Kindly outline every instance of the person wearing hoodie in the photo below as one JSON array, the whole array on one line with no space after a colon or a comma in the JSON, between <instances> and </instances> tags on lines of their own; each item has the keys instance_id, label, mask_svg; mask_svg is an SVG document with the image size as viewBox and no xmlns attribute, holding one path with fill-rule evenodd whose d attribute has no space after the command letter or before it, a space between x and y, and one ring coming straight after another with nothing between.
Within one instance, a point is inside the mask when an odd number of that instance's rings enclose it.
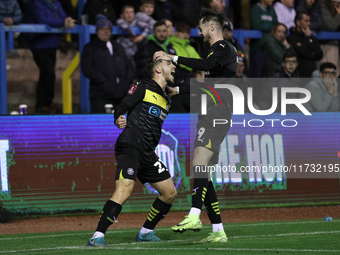
<instances>
[{"instance_id":1,"label":"person wearing hoodie","mask_svg":"<svg viewBox=\"0 0 340 255\"><path fill-rule=\"evenodd\" d=\"M310 26L310 18L308 14L302 12L298 12L295 18L295 24L296 26L290 29L290 34L287 38L287 41L291 44L298 56L298 61L299 63L298 70L300 77L310 78L312 74L317 68L315 62L319 60L323 57L323 53L318 41L311 31Z\"/></svg>"},{"instance_id":2,"label":"person wearing hoodie","mask_svg":"<svg viewBox=\"0 0 340 255\"><path fill-rule=\"evenodd\" d=\"M166 24L165 19L163 19L156 22L153 28L153 35L149 35L146 43L141 47L137 51L134 57L136 73L135 71L135 78L139 80L141 79L150 78L146 71L146 67L149 59L153 57L153 54L157 51L164 51L171 54L175 54L176 53L168 37L168 32Z\"/></svg>"},{"instance_id":3,"label":"person wearing hoodie","mask_svg":"<svg viewBox=\"0 0 340 255\"><path fill-rule=\"evenodd\" d=\"M318 0L300 0L297 5L296 8L296 13L301 12L308 13L310 17L310 29L314 31L321 31L324 22L320 4L319 4Z\"/></svg>"},{"instance_id":4,"label":"person wearing hoodie","mask_svg":"<svg viewBox=\"0 0 340 255\"><path fill-rule=\"evenodd\" d=\"M340 104L339 99L338 84L336 78L336 67L333 63L325 62L320 65L320 70L319 74L314 73L314 80L311 81L304 87L311 92L311 98L308 102L303 105L308 111L313 112L330 112L339 111L339 106Z\"/></svg>"},{"instance_id":5,"label":"person wearing hoodie","mask_svg":"<svg viewBox=\"0 0 340 255\"><path fill-rule=\"evenodd\" d=\"M261 47L263 51L264 57L264 73L265 77L273 77L274 75L280 67L282 62L283 56L285 52L289 50L294 51L291 46L286 40L287 28L283 23L277 23L273 28L271 34L264 34L261 40Z\"/></svg>"},{"instance_id":6,"label":"person wearing hoodie","mask_svg":"<svg viewBox=\"0 0 340 255\"><path fill-rule=\"evenodd\" d=\"M121 45L111 38L112 30L112 25L111 21L101 14L97 14L96 31L96 38L85 45L81 57L81 70L85 77L90 78L90 90L89 92L91 108L91 113L105 113L105 104L111 104L115 107L120 103L127 93L133 80L133 70L131 61L127 57L122 45Z\"/></svg>"}]
</instances>

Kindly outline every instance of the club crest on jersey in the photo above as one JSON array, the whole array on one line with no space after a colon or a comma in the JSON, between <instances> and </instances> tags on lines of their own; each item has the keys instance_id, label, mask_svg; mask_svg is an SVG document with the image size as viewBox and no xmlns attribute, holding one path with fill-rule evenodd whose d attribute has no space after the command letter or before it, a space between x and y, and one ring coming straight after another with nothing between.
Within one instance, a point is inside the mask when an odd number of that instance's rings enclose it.
<instances>
[{"instance_id":1,"label":"club crest on jersey","mask_svg":"<svg viewBox=\"0 0 340 255\"><path fill-rule=\"evenodd\" d=\"M128 92L129 95L132 95L137 88L137 85L133 85L135 84L131 85L131 86Z\"/></svg>"},{"instance_id":2,"label":"club crest on jersey","mask_svg":"<svg viewBox=\"0 0 340 255\"><path fill-rule=\"evenodd\" d=\"M159 117L160 115L161 110L159 108L155 106L151 106L149 109L149 114L155 117Z\"/></svg>"}]
</instances>

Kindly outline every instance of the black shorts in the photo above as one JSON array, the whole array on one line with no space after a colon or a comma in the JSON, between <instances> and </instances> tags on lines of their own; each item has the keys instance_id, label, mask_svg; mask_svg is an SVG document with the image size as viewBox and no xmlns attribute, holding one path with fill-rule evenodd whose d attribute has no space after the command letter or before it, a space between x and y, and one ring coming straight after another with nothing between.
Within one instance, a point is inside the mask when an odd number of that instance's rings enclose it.
<instances>
[{"instance_id":1,"label":"black shorts","mask_svg":"<svg viewBox=\"0 0 340 255\"><path fill-rule=\"evenodd\" d=\"M209 165L216 164L218 163L218 159L219 155L220 145L225 137L230 128L231 117L229 113L222 115L214 114L216 115L200 115L197 124L197 132L194 145L196 147L203 147L208 149L214 152L214 154L209 163ZM217 116L228 116L223 118ZM215 128L214 125L214 119L215 121ZM227 119L227 124L226 122Z\"/></svg>"},{"instance_id":2,"label":"black shorts","mask_svg":"<svg viewBox=\"0 0 340 255\"><path fill-rule=\"evenodd\" d=\"M171 177L170 173L164 164L159 158L154 151L143 151L129 145L116 143L115 149L115 153L117 162L117 167L115 179L117 180L122 179L127 179L136 180L136 176L143 184L147 182L151 183L155 183L166 180Z\"/></svg>"}]
</instances>

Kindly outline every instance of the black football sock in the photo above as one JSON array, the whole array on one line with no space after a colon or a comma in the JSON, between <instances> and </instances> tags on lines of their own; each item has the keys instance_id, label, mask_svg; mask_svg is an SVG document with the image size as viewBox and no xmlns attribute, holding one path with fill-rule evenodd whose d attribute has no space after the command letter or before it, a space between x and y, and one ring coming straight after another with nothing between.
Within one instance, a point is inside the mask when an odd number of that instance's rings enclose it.
<instances>
[{"instance_id":1,"label":"black football sock","mask_svg":"<svg viewBox=\"0 0 340 255\"><path fill-rule=\"evenodd\" d=\"M194 177L193 189L192 194L192 206L201 210L202 208L202 206L206 196L208 184L208 178L200 178Z\"/></svg>"},{"instance_id":2,"label":"black football sock","mask_svg":"<svg viewBox=\"0 0 340 255\"><path fill-rule=\"evenodd\" d=\"M100 217L96 231L97 231L104 233L104 235L110 225L113 224L113 223L118 216L123 206L111 200L108 200L104 206Z\"/></svg>"},{"instance_id":3,"label":"black football sock","mask_svg":"<svg viewBox=\"0 0 340 255\"><path fill-rule=\"evenodd\" d=\"M212 224L215 224L222 223L217 197L216 192L212 183L212 181L209 181L208 185L208 189L205 201L204 202L208 216Z\"/></svg>"},{"instance_id":4,"label":"black football sock","mask_svg":"<svg viewBox=\"0 0 340 255\"><path fill-rule=\"evenodd\" d=\"M158 198L157 198L151 207L148 217L143 226L145 228L153 230L159 221L163 219L169 211L172 205L164 202Z\"/></svg>"}]
</instances>

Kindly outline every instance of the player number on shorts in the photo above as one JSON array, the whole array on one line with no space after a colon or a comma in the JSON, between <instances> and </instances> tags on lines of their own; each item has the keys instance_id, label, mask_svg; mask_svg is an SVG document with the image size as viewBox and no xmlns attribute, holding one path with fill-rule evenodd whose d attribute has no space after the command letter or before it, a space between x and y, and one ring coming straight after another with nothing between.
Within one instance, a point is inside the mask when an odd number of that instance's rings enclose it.
<instances>
[{"instance_id":1,"label":"player number on shorts","mask_svg":"<svg viewBox=\"0 0 340 255\"><path fill-rule=\"evenodd\" d=\"M158 173L161 173L167 169L163 167L164 163L163 165L162 162L159 158L158 161L154 163L154 166L158 167Z\"/></svg>"},{"instance_id":2,"label":"player number on shorts","mask_svg":"<svg viewBox=\"0 0 340 255\"><path fill-rule=\"evenodd\" d=\"M205 128L203 127L201 127L198 132L198 139L197 137L198 141L199 141L203 143L204 137L202 140L201 138L205 132Z\"/></svg>"}]
</instances>

